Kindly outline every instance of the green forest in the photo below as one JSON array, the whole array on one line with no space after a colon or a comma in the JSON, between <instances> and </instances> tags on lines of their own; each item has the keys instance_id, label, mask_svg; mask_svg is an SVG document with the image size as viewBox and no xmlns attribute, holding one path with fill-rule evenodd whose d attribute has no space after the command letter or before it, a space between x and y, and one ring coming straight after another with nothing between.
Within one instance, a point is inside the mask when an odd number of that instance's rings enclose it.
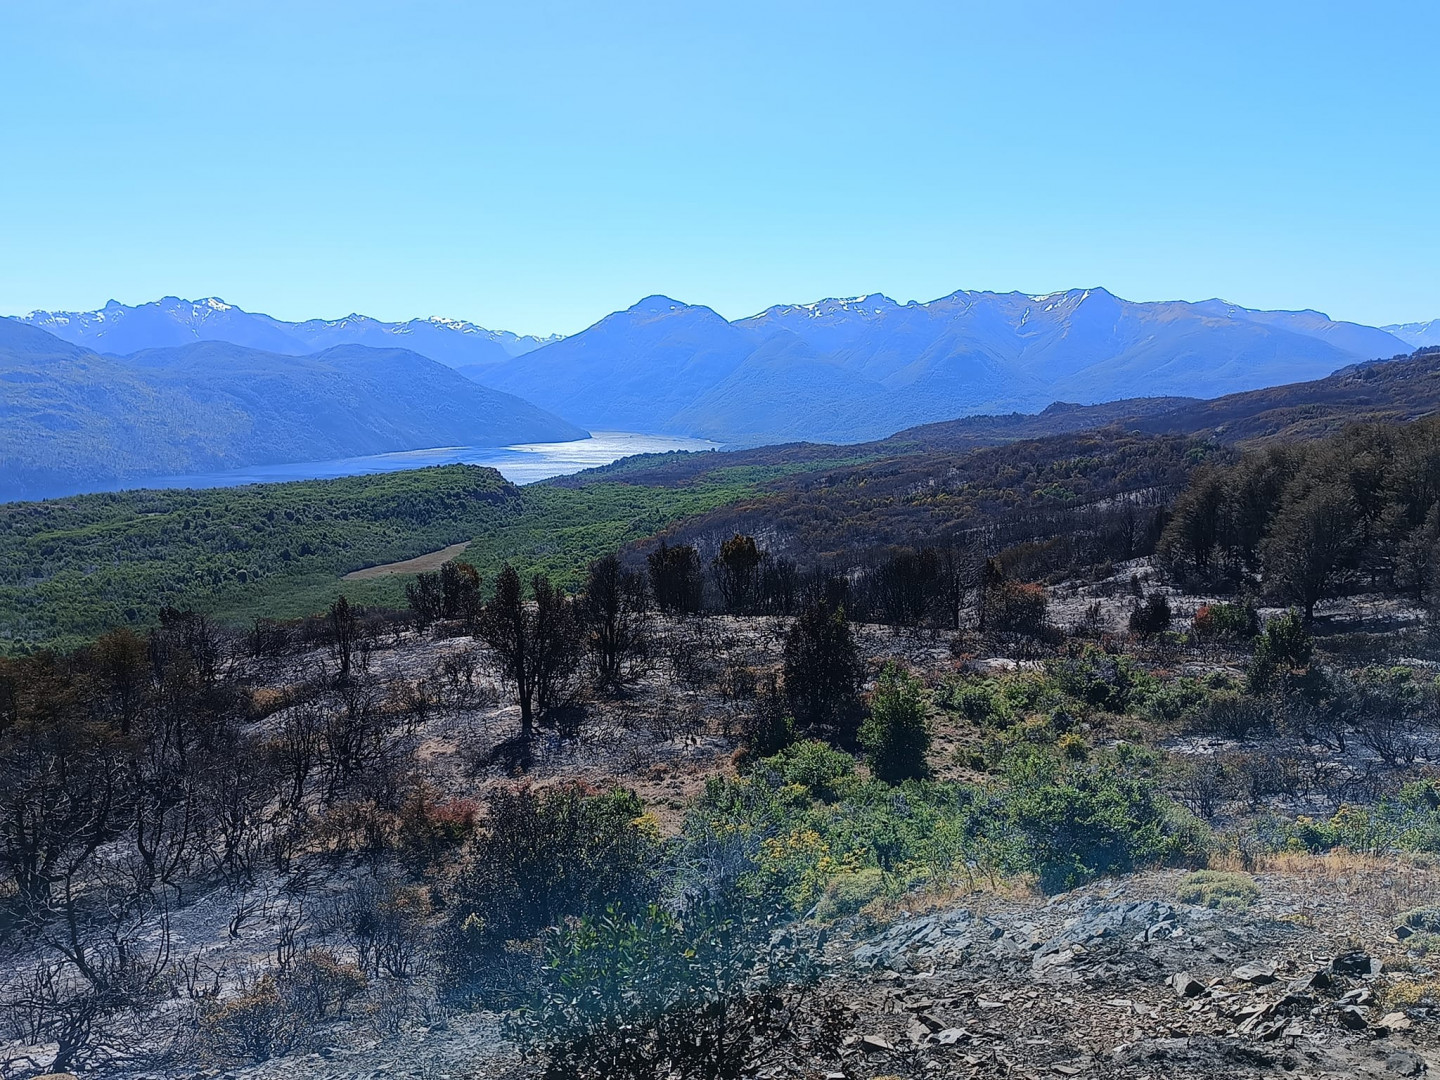
<instances>
[{"instance_id":1,"label":"green forest","mask_svg":"<svg viewBox=\"0 0 1440 1080\"><path fill-rule=\"evenodd\" d=\"M68 647L94 638L113 626L153 626L162 608L197 610L237 626L255 617L293 618L319 611L334 600L344 573L410 558L469 541L466 559L486 574L507 560L526 571L543 570L569 586L590 561L678 519L751 494L750 484L721 478L681 488L613 483L570 489L513 486L492 469L458 465L362 477L209 490L133 491L0 506L0 648L15 654L39 647ZM404 604L404 579L381 578L343 583L352 602L400 607Z\"/></svg>"}]
</instances>

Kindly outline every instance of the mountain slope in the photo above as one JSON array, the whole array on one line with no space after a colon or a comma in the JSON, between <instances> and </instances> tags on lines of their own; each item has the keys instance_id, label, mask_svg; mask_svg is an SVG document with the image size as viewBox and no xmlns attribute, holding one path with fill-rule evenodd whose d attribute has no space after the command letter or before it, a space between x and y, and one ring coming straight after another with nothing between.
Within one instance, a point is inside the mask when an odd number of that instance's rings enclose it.
<instances>
[{"instance_id":1,"label":"mountain slope","mask_svg":"<svg viewBox=\"0 0 1440 1080\"><path fill-rule=\"evenodd\" d=\"M57 312L35 311L18 319L71 343L81 345L99 353L122 355L144 349L182 346L201 340L217 340L252 348L297 355L312 351L285 331L282 323L255 316L215 298L191 301L169 296L144 304L129 307L111 299L101 310L89 312Z\"/></svg>"},{"instance_id":2,"label":"mountain slope","mask_svg":"<svg viewBox=\"0 0 1440 1080\"><path fill-rule=\"evenodd\" d=\"M900 428L961 414L1038 409L1057 399L1091 404L1129 397L1207 397L1324 376L1343 366L1407 350L1404 342L1379 329L1335 321L1317 312L1257 312L1220 301L1139 303L1123 300L1100 288L1043 295L960 291L927 303L899 304L881 294L776 307L729 324L710 310L654 296L565 340L492 368L465 370L591 425L699 434L738 446L793 440L860 441Z\"/></svg>"},{"instance_id":3,"label":"mountain slope","mask_svg":"<svg viewBox=\"0 0 1440 1080\"><path fill-rule=\"evenodd\" d=\"M468 364L487 365L507 360L559 338L541 338L489 330L462 320L434 318L392 323L354 314L341 319L288 322L238 308L216 298L189 301L171 296L132 307L113 301L94 312L32 312L20 319L74 344L82 344L98 352L121 355L146 349L173 347L201 341L219 341L289 355L304 355L347 344L409 349L452 367Z\"/></svg>"},{"instance_id":4,"label":"mountain slope","mask_svg":"<svg viewBox=\"0 0 1440 1080\"><path fill-rule=\"evenodd\" d=\"M247 465L337 458L448 445L499 445L584 438L585 431L516 397L475 384L440 364L412 352L344 346L299 358L218 342L200 342L178 348L147 350L122 359L103 357L14 320L0 319L0 498L36 497L149 476L213 471Z\"/></svg>"},{"instance_id":5,"label":"mountain slope","mask_svg":"<svg viewBox=\"0 0 1440 1080\"><path fill-rule=\"evenodd\" d=\"M684 434L674 415L732 374L761 341L754 333L730 323L709 308L683 304L662 296L651 296L621 312L611 314L581 333L528 353L495 370L490 377L491 385L536 400L590 428Z\"/></svg>"},{"instance_id":6,"label":"mountain slope","mask_svg":"<svg viewBox=\"0 0 1440 1080\"><path fill-rule=\"evenodd\" d=\"M929 302L899 303L881 294L774 307L731 323L710 309L653 295L567 339L540 341L441 318L388 324L359 314L332 321L283 322L213 300L190 302L171 298L130 309L113 303L95 314L34 313L26 320L108 354L219 339L276 353L302 356L341 344L410 349L447 365L474 382L503 389L592 428L706 436L736 446L798 439L856 441L956 415L1037 410L1058 399L1089 405L1129 397L1211 397L1322 377L1348 365L1408 351L1440 326L1411 323L1402 334L1332 319L1317 311L1257 311L1220 300L1133 302L1094 287L1040 295L961 290Z\"/></svg>"},{"instance_id":7,"label":"mountain slope","mask_svg":"<svg viewBox=\"0 0 1440 1080\"><path fill-rule=\"evenodd\" d=\"M1440 318L1431 321L1389 325L1382 329L1418 348L1440 346Z\"/></svg>"},{"instance_id":8,"label":"mountain slope","mask_svg":"<svg viewBox=\"0 0 1440 1080\"><path fill-rule=\"evenodd\" d=\"M743 445L805 438L840 442L877 437L900 427L883 387L848 370L784 330L765 340L723 379L669 418L676 430L692 430L701 436Z\"/></svg>"}]
</instances>

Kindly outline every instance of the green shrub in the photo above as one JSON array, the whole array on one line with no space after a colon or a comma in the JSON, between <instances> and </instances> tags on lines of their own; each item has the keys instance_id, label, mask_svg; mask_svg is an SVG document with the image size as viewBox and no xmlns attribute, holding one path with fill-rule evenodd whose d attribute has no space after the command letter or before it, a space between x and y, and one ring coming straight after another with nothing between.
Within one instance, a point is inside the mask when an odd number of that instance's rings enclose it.
<instances>
[{"instance_id":1,"label":"green shrub","mask_svg":"<svg viewBox=\"0 0 1440 1080\"><path fill-rule=\"evenodd\" d=\"M893 784L926 776L928 769L926 758L930 743L923 687L919 681L892 663L882 673L870 703L870 712L860 728L860 739L873 775L878 779Z\"/></svg>"},{"instance_id":2,"label":"green shrub","mask_svg":"<svg viewBox=\"0 0 1440 1080\"><path fill-rule=\"evenodd\" d=\"M1085 762L1066 761L1036 747L1017 748L1005 763L1004 814L1023 839L1026 858L1040 876L1041 886L1048 892L1061 891L1103 874L1126 872L1140 866L1158 864L1197 854L1203 845L1203 829L1160 795L1153 781L1140 774L1126 755L1094 755Z\"/></svg>"},{"instance_id":3,"label":"green shrub","mask_svg":"<svg viewBox=\"0 0 1440 1080\"><path fill-rule=\"evenodd\" d=\"M943 707L958 714L967 720L979 726L990 727L1003 727L1011 721L1010 702L1000 694L994 684L988 680L961 679L950 680L939 692L938 703Z\"/></svg>"},{"instance_id":4,"label":"green shrub","mask_svg":"<svg viewBox=\"0 0 1440 1080\"><path fill-rule=\"evenodd\" d=\"M1149 594L1144 601L1137 601L1132 609L1128 623L1131 634L1146 638L1169 631L1172 620L1172 613L1168 595L1157 591Z\"/></svg>"},{"instance_id":5,"label":"green shrub","mask_svg":"<svg viewBox=\"0 0 1440 1080\"><path fill-rule=\"evenodd\" d=\"M1419 956L1426 957L1440 953L1440 907L1431 906L1413 909L1404 913L1400 917L1396 932L1407 952Z\"/></svg>"},{"instance_id":6,"label":"green shrub","mask_svg":"<svg viewBox=\"0 0 1440 1080\"><path fill-rule=\"evenodd\" d=\"M1416 956L1427 957L1440 954L1440 934L1424 931L1419 931L1405 938L1403 944L1406 951Z\"/></svg>"},{"instance_id":7,"label":"green shrub","mask_svg":"<svg viewBox=\"0 0 1440 1080\"><path fill-rule=\"evenodd\" d=\"M1062 757L1068 760L1079 761L1087 760L1089 753L1089 747L1084 737L1077 732L1067 732L1057 740L1056 748Z\"/></svg>"},{"instance_id":8,"label":"green shrub","mask_svg":"<svg viewBox=\"0 0 1440 1080\"><path fill-rule=\"evenodd\" d=\"M1193 631L1200 640L1225 640L1239 642L1252 640L1259 633L1259 618L1253 603L1248 601L1241 603L1219 603L1200 605L1192 620Z\"/></svg>"},{"instance_id":9,"label":"green shrub","mask_svg":"<svg viewBox=\"0 0 1440 1080\"><path fill-rule=\"evenodd\" d=\"M859 693L864 677L864 667L843 607L817 601L808 605L792 623L784 644L784 687L791 714L802 727L830 729L846 745L853 740Z\"/></svg>"},{"instance_id":10,"label":"green shrub","mask_svg":"<svg viewBox=\"0 0 1440 1080\"><path fill-rule=\"evenodd\" d=\"M1245 911L1259 896L1259 888L1248 874L1206 870L1199 870L1188 875L1177 888L1176 897L1180 902L1231 911Z\"/></svg>"},{"instance_id":11,"label":"green shrub","mask_svg":"<svg viewBox=\"0 0 1440 1080\"><path fill-rule=\"evenodd\" d=\"M1300 612L1290 611L1269 621L1260 635L1247 675L1248 685L1252 693L1262 694L1270 690L1276 681L1308 665L1313 653L1313 643L1308 629Z\"/></svg>"},{"instance_id":12,"label":"green shrub","mask_svg":"<svg viewBox=\"0 0 1440 1080\"><path fill-rule=\"evenodd\" d=\"M810 739L796 742L779 753L765 760L764 764L774 770L785 783L802 786L811 798L834 802L848 789L855 777L855 764L853 758L821 741Z\"/></svg>"},{"instance_id":13,"label":"green shrub","mask_svg":"<svg viewBox=\"0 0 1440 1080\"><path fill-rule=\"evenodd\" d=\"M472 841L449 899L443 950L452 983L460 992L503 997L514 988L494 982L508 943L526 941L566 918L595 914L615 905L627 910L642 906L656 893L651 868L658 838L642 817L643 807L635 793L622 789L601 793L582 784L574 783L538 791L527 786L498 792L491 797L487 817L488 827Z\"/></svg>"},{"instance_id":14,"label":"green shrub","mask_svg":"<svg viewBox=\"0 0 1440 1080\"><path fill-rule=\"evenodd\" d=\"M1081 651L1048 663L1047 670L1050 677L1064 693L1077 700L1112 713L1121 714L1127 711L1133 694L1148 687L1153 681L1126 656L1110 654L1088 643Z\"/></svg>"},{"instance_id":15,"label":"green shrub","mask_svg":"<svg viewBox=\"0 0 1440 1080\"><path fill-rule=\"evenodd\" d=\"M758 686L755 696L742 720L741 739L746 760L765 758L783 751L795 741L795 725L793 717L789 715L787 703L774 675Z\"/></svg>"},{"instance_id":16,"label":"green shrub","mask_svg":"<svg viewBox=\"0 0 1440 1080\"><path fill-rule=\"evenodd\" d=\"M787 948L764 919L736 917L709 907L687 911L682 920L653 905L629 917L614 911L553 930L546 939L543 982L531 1003L510 1021L510 1032L530 1054L542 1059L546 1080L607 1080L611 1078L682 1076L726 1080L752 1074L801 1025L791 1026L800 987L815 983L815 971L799 961L802 953ZM838 1053L839 1023L804 1024L824 1052Z\"/></svg>"},{"instance_id":17,"label":"green shrub","mask_svg":"<svg viewBox=\"0 0 1440 1080\"><path fill-rule=\"evenodd\" d=\"M1197 680L1188 678L1178 678L1163 684L1158 684L1137 703L1139 711L1148 719L1164 724L1176 724L1206 702L1212 690Z\"/></svg>"}]
</instances>

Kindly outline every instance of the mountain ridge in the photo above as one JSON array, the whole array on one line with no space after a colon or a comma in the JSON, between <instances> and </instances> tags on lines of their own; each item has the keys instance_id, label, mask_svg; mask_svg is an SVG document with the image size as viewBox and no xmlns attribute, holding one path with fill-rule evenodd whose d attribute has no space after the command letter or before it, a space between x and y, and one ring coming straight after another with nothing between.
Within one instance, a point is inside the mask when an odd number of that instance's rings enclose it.
<instances>
[{"instance_id":1,"label":"mountain ridge","mask_svg":"<svg viewBox=\"0 0 1440 1080\"><path fill-rule=\"evenodd\" d=\"M32 498L157 476L191 474L254 465L341 458L450 445L501 445L586 438L586 431L513 395L482 386L435 361L408 350L344 345L302 356L273 353L219 341L197 341L181 346L143 350L124 357L103 356L16 320L0 318L0 498Z\"/></svg>"},{"instance_id":2,"label":"mountain ridge","mask_svg":"<svg viewBox=\"0 0 1440 1080\"><path fill-rule=\"evenodd\" d=\"M308 355L336 345L354 344L375 347L406 347L450 367L501 362L557 340L558 336L541 337L487 329L469 321L436 316L392 323L355 313L331 320L315 318L294 323L246 310L215 297L187 300L172 295L139 305L124 305L112 299L103 307L91 312L33 311L16 319L75 344L85 345L101 353L121 355L150 348L178 346L198 341L222 341L285 355Z\"/></svg>"},{"instance_id":3,"label":"mountain ridge","mask_svg":"<svg viewBox=\"0 0 1440 1080\"><path fill-rule=\"evenodd\" d=\"M1264 311L1222 300L1134 302L1094 286L1036 294L959 289L930 301L898 302L880 292L768 307L753 315L729 321L709 307L654 293L566 338L524 338L438 317L389 324L355 313L341 319L282 322L217 300L182 301L172 297L130 309L114 303L95 313L31 313L30 324L52 324L62 337L121 354L145 347L218 339L289 355L306 355L336 344L407 348L453 368L468 379L523 398L589 428L703 436L734 446L801 440L865 442L904 428L967 414L1036 410L1058 399L1087 405L1133 397L1211 397L1319 378L1348 365L1410 351L1415 345L1386 330L1331 318L1317 310ZM1432 324L1406 324L1412 337Z\"/></svg>"},{"instance_id":4,"label":"mountain ridge","mask_svg":"<svg viewBox=\"0 0 1440 1080\"><path fill-rule=\"evenodd\" d=\"M549 405L591 427L629 427L646 422L649 430L702 435L736 446L799 440L866 441L907 427L970 413L1034 410L1059 399L1091 404L1128 397L1208 397L1316 378L1357 362L1409 351L1405 342L1377 328L1333 320L1318 311L1262 312L1219 300L1132 302L1094 286L1039 295L959 290L931 301L898 303L881 293L770 307L752 316L728 322L708 308L654 295L579 332L484 373L496 386Z\"/></svg>"}]
</instances>

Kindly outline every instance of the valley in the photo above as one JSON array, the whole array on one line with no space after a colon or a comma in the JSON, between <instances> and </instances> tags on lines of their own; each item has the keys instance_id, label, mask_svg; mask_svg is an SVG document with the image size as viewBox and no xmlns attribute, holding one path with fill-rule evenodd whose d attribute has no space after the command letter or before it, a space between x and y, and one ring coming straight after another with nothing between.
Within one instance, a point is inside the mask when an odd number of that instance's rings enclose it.
<instances>
[{"instance_id":1,"label":"valley","mask_svg":"<svg viewBox=\"0 0 1440 1080\"><path fill-rule=\"evenodd\" d=\"M1433 63L1440 4L870 4L1 3L0 316L0 1080L1426 1080L1440 1075L1440 317L1440 122Z\"/></svg>"}]
</instances>

